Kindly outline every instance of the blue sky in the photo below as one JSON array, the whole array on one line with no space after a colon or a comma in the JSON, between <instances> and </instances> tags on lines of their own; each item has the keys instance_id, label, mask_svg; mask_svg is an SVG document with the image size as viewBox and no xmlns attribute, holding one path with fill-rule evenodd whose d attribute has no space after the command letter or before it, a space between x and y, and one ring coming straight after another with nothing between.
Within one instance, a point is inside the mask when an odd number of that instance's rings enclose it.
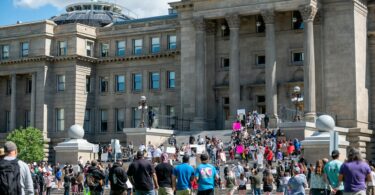
<instances>
[{"instance_id":1,"label":"blue sky","mask_svg":"<svg viewBox=\"0 0 375 195\"><path fill-rule=\"evenodd\" d=\"M92 0L0 0L0 26L15 24L18 21L27 22L48 19L55 15L58 15L66 11L64 9L68 4ZM155 16L160 15L167 15L169 6L168 2L180 1L178 0L142 0L141 2L138 0L102 0L104 1L113 3L114 2L118 4L127 8L136 14L139 18Z\"/></svg>"}]
</instances>

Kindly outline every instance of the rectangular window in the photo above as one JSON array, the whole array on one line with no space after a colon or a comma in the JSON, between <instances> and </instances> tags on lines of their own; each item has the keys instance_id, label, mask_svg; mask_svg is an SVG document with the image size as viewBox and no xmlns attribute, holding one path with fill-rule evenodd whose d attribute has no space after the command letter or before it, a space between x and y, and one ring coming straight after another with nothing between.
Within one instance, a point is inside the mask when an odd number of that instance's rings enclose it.
<instances>
[{"instance_id":1,"label":"rectangular window","mask_svg":"<svg viewBox=\"0 0 375 195\"><path fill-rule=\"evenodd\" d=\"M223 99L224 105L229 105L230 100L229 97L224 97Z\"/></svg>"},{"instance_id":2,"label":"rectangular window","mask_svg":"<svg viewBox=\"0 0 375 195\"><path fill-rule=\"evenodd\" d=\"M303 63L304 59L304 53L302 52L293 52L292 55L292 61L294 64L298 64Z\"/></svg>"},{"instance_id":3,"label":"rectangular window","mask_svg":"<svg viewBox=\"0 0 375 195\"><path fill-rule=\"evenodd\" d=\"M99 78L100 84L100 91L101 93L108 92L108 77L101 77Z\"/></svg>"},{"instance_id":4,"label":"rectangular window","mask_svg":"<svg viewBox=\"0 0 375 195\"><path fill-rule=\"evenodd\" d=\"M125 120L125 109L116 109L116 131L118 132L122 132L124 128Z\"/></svg>"},{"instance_id":5,"label":"rectangular window","mask_svg":"<svg viewBox=\"0 0 375 195\"><path fill-rule=\"evenodd\" d=\"M172 129L176 128L175 127L175 107L173 106L168 105L167 108L167 125Z\"/></svg>"},{"instance_id":6,"label":"rectangular window","mask_svg":"<svg viewBox=\"0 0 375 195\"><path fill-rule=\"evenodd\" d=\"M177 39L176 35L169 35L168 38L168 49L171 50L175 50L177 47Z\"/></svg>"},{"instance_id":7,"label":"rectangular window","mask_svg":"<svg viewBox=\"0 0 375 195\"><path fill-rule=\"evenodd\" d=\"M159 53L160 51L160 38L158 37L154 37L152 38L151 39L151 53Z\"/></svg>"},{"instance_id":8,"label":"rectangular window","mask_svg":"<svg viewBox=\"0 0 375 195\"><path fill-rule=\"evenodd\" d=\"M64 131L64 109L60 108L57 108L56 111L56 130L59 131Z\"/></svg>"},{"instance_id":9,"label":"rectangular window","mask_svg":"<svg viewBox=\"0 0 375 195\"><path fill-rule=\"evenodd\" d=\"M91 91L91 77L88 75L86 75L86 93L92 92Z\"/></svg>"},{"instance_id":10,"label":"rectangular window","mask_svg":"<svg viewBox=\"0 0 375 195\"><path fill-rule=\"evenodd\" d=\"M159 89L160 87L160 74L157 72L152 72L154 73L150 73L150 88L156 90L154 89Z\"/></svg>"},{"instance_id":11,"label":"rectangular window","mask_svg":"<svg viewBox=\"0 0 375 195\"><path fill-rule=\"evenodd\" d=\"M65 75L57 75L57 91L64 91L65 89Z\"/></svg>"},{"instance_id":12,"label":"rectangular window","mask_svg":"<svg viewBox=\"0 0 375 195\"><path fill-rule=\"evenodd\" d=\"M133 90L136 91L141 91L142 89L142 74L140 73L135 73L137 74L133 74Z\"/></svg>"},{"instance_id":13,"label":"rectangular window","mask_svg":"<svg viewBox=\"0 0 375 195\"><path fill-rule=\"evenodd\" d=\"M221 58L221 64L223 68L229 68L230 64L230 59L228 58Z\"/></svg>"},{"instance_id":14,"label":"rectangular window","mask_svg":"<svg viewBox=\"0 0 375 195\"><path fill-rule=\"evenodd\" d=\"M229 25L225 22L226 23L222 24L221 29L221 33L222 37L226 37L230 36L230 30Z\"/></svg>"},{"instance_id":15,"label":"rectangular window","mask_svg":"<svg viewBox=\"0 0 375 195\"><path fill-rule=\"evenodd\" d=\"M265 103L266 99L265 100L265 96L257 96L257 103Z\"/></svg>"},{"instance_id":16,"label":"rectangular window","mask_svg":"<svg viewBox=\"0 0 375 195\"><path fill-rule=\"evenodd\" d=\"M126 42L124 41L117 41L116 44L116 55L119 56L125 56L126 46Z\"/></svg>"},{"instance_id":17,"label":"rectangular window","mask_svg":"<svg viewBox=\"0 0 375 195\"><path fill-rule=\"evenodd\" d=\"M58 42L58 54L59 56L63 56L67 55L67 42L65 41L62 41Z\"/></svg>"},{"instance_id":18,"label":"rectangular window","mask_svg":"<svg viewBox=\"0 0 375 195\"><path fill-rule=\"evenodd\" d=\"M134 128L139 127L141 119L141 112L138 108L134 107L132 110L132 127Z\"/></svg>"},{"instance_id":19,"label":"rectangular window","mask_svg":"<svg viewBox=\"0 0 375 195\"><path fill-rule=\"evenodd\" d=\"M22 43L21 44L21 57L27 57L29 53L29 43L28 42L24 42Z\"/></svg>"},{"instance_id":20,"label":"rectangular window","mask_svg":"<svg viewBox=\"0 0 375 195\"><path fill-rule=\"evenodd\" d=\"M30 125L30 111L26 110L25 112L25 116L24 127L29 127Z\"/></svg>"},{"instance_id":21,"label":"rectangular window","mask_svg":"<svg viewBox=\"0 0 375 195\"><path fill-rule=\"evenodd\" d=\"M168 88L171 89L175 88L175 72L173 71L169 71L167 72L168 76L167 74L168 84Z\"/></svg>"},{"instance_id":22,"label":"rectangular window","mask_svg":"<svg viewBox=\"0 0 375 195\"><path fill-rule=\"evenodd\" d=\"M265 65L266 58L265 55L257 55L256 58L256 65Z\"/></svg>"},{"instance_id":23,"label":"rectangular window","mask_svg":"<svg viewBox=\"0 0 375 195\"><path fill-rule=\"evenodd\" d=\"M257 33L264 33L265 31L265 24L262 16L261 15L257 15L256 18L256 27Z\"/></svg>"},{"instance_id":24,"label":"rectangular window","mask_svg":"<svg viewBox=\"0 0 375 195\"><path fill-rule=\"evenodd\" d=\"M2 45L2 56L1 56L3 60L9 59L10 49L9 45Z\"/></svg>"},{"instance_id":25,"label":"rectangular window","mask_svg":"<svg viewBox=\"0 0 375 195\"><path fill-rule=\"evenodd\" d=\"M101 57L108 57L109 55L109 44L103 43L101 45Z\"/></svg>"},{"instance_id":26,"label":"rectangular window","mask_svg":"<svg viewBox=\"0 0 375 195\"><path fill-rule=\"evenodd\" d=\"M133 53L134 55L138 55L142 54L142 52L143 40L141 39L136 39L134 40L133 41Z\"/></svg>"},{"instance_id":27,"label":"rectangular window","mask_svg":"<svg viewBox=\"0 0 375 195\"><path fill-rule=\"evenodd\" d=\"M11 84L11 79L7 79L6 84L6 95L11 95L12 91Z\"/></svg>"},{"instance_id":28,"label":"rectangular window","mask_svg":"<svg viewBox=\"0 0 375 195\"><path fill-rule=\"evenodd\" d=\"M94 42L90 41L86 41L86 56L92 57L93 56Z\"/></svg>"},{"instance_id":29,"label":"rectangular window","mask_svg":"<svg viewBox=\"0 0 375 195\"><path fill-rule=\"evenodd\" d=\"M125 90L125 76L123 75L116 75L116 92L124 92Z\"/></svg>"},{"instance_id":30,"label":"rectangular window","mask_svg":"<svg viewBox=\"0 0 375 195\"><path fill-rule=\"evenodd\" d=\"M87 132L91 132L91 127L90 123L91 115L91 110L89 109L85 109L84 121L84 125L83 127L86 133Z\"/></svg>"},{"instance_id":31,"label":"rectangular window","mask_svg":"<svg viewBox=\"0 0 375 195\"><path fill-rule=\"evenodd\" d=\"M27 78L26 83L26 92L27 94L31 94L32 90L32 79L31 78Z\"/></svg>"},{"instance_id":32,"label":"rectangular window","mask_svg":"<svg viewBox=\"0 0 375 195\"><path fill-rule=\"evenodd\" d=\"M304 25L302 17L300 12L298 11L293 11L292 16L292 27L294 30L299 29L304 29Z\"/></svg>"},{"instance_id":33,"label":"rectangular window","mask_svg":"<svg viewBox=\"0 0 375 195\"><path fill-rule=\"evenodd\" d=\"M10 111L5 111L5 117L6 127L6 131L10 131Z\"/></svg>"},{"instance_id":34,"label":"rectangular window","mask_svg":"<svg viewBox=\"0 0 375 195\"><path fill-rule=\"evenodd\" d=\"M108 128L108 111L106 110L102 110L104 109L100 110L100 121L101 123L100 128L101 132L107 132Z\"/></svg>"}]
</instances>

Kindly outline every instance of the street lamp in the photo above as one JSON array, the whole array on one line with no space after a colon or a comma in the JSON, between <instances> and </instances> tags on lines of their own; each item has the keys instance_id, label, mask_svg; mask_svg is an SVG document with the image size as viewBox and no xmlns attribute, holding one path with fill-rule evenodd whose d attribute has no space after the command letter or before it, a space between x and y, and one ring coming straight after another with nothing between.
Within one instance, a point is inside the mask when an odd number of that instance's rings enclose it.
<instances>
[{"instance_id":1,"label":"street lamp","mask_svg":"<svg viewBox=\"0 0 375 195\"><path fill-rule=\"evenodd\" d=\"M141 121L139 125L140 128L144 128L145 126L144 116L145 110L149 109L148 108L146 98L146 96L141 96L139 103L138 109L141 110Z\"/></svg>"},{"instance_id":2,"label":"street lamp","mask_svg":"<svg viewBox=\"0 0 375 195\"><path fill-rule=\"evenodd\" d=\"M298 114L298 107L301 102L303 102L303 97L301 93L301 90L299 86L295 86L293 90L291 101L295 104L295 120L297 120Z\"/></svg>"}]
</instances>

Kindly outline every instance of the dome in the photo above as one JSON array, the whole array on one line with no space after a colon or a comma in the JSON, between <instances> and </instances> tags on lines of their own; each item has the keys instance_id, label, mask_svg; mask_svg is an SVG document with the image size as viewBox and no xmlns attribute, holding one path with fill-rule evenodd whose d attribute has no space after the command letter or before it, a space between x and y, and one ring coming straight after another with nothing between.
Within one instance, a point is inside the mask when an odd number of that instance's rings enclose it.
<instances>
[{"instance_id":1,"label":"dome","mask_svg":"<svg viewBox=\"0 0 375 195\"><path fill-rule=\"evenodd\" d=\"M119 6L114 4L103 2L88 2L86 3L80 3L69 5L65 8L67 12L57 16L51 18L55 23L59 25L63 24L74 23L79 23L97 27L102 27L112 23L127 21L132 19L132 17L122 14L122 8Z\"/></svg>"}]
</instances>

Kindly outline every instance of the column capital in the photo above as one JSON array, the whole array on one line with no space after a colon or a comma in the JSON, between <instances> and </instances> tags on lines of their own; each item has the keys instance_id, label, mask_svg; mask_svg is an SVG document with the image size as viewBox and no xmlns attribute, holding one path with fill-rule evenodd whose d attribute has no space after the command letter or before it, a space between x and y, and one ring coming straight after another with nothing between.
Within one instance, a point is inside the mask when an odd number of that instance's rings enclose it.
<instances>
[{"instance_id":1,"label":"column capital","mask_svg":"<svg viewBox=\"0 0 375 195\"><path fill-rule=\"evenodd\" d=\"M261 10L261 15L265 24L274 24L275 20L275 14L274 10L270 9L266 10Z\"/></svg>"},{"instance_id":2,"label":"column capital","mask_svg":"<svg viewBox=\"0 0 375 195\"><path fill-rule=\"evenodd\" d=\"M216 29L217 31L216 26L216 22L212 21L208 21L210 22L206 22L206 32L208 35L212 35L216 34Z\"/></svg>"},{"instance_id":3,"label":"column capital","mask_svg":"<svg viewBox=\"0 0 375 195\"><path fill-rule=\"evenodd\" d=\"M305 21L313 21L317 12L318 8L312 5L303 5L305 6L300 6L299 8L299 12L301 13L303 20L303 21L307 22Z\"/></svg>"},{"instance_id":4,"label":"column capital","mask_svg":"<svg viewBox=\"0 0 375 195\"><path fill-rule=\"evenodd\" d=\"M235 14L227 14L225 17L226 20L229 26L229 28L239 28L240 26L240 19L239 15L234 13Z\"/></svg>"},{"instance_id":5,"label":"column capital","mask_svg":"<svg viewBox=\"0 0 375 195\"><path fill-rule=\"evenodd\" d=\"M206 29L206 25L205 21L203 17L198 17L193 19L193 23L195 27L196 30L199 31L205 31Z\"/></svg>"}]
</instances>

